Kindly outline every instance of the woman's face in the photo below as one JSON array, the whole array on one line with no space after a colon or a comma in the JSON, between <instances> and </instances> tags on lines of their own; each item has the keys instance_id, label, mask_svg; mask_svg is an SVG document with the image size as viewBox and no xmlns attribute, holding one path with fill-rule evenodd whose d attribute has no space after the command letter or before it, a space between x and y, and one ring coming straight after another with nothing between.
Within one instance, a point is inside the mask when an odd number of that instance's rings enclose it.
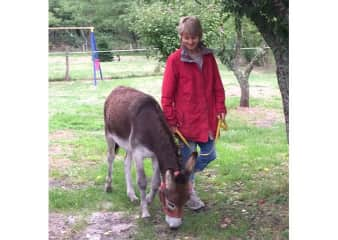
<instances>
[{"instance_id":1,"label":"woman's face","mask_svg":"<svg viewBox=\"0 0 338 240\"><path fill-rule=\"evenodd\" d=\"M193 52L193 51L197 50L197 47L199 43L200 39L198 36L193 36L187 33L183 32L181 35L181 41L182 45L188 49L188 50Z\"/></svg>"}]
</instances>

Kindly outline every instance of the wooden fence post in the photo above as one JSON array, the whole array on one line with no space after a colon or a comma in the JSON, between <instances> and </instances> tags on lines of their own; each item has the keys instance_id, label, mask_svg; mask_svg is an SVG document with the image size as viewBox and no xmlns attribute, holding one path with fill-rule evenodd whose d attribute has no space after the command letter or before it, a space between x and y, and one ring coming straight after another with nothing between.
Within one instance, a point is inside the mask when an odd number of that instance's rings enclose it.
<instances>
[{"instance_id":1,"label":"wooden fence post","mask_svg":"<svg viewBox=\"0 0 338 240\"><path fill-rule=\"evenodd\" d=\"M69 71L69 49L67 46L66 51L66 68L65 77L65 81L69 81L70 80Z\"/></svg>"}]
</instances>

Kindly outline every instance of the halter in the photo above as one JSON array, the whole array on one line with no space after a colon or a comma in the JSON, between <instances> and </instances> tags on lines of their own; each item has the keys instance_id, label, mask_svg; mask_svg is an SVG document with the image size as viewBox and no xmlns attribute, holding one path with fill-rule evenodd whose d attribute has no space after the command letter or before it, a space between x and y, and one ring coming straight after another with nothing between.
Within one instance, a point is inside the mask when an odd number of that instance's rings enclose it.
<instances>
[{"instance_id":1,"label":"halter","mask_svg":"<svg viewBox=\"0 0 338 240\"><path fill-rule=\"evenodd\" d=\"M162 207L162 209L165 213L167 215L171 217L180 218L182 218L183 214L183 208L179 208L171 209L168 208L168 201L166 197L164 192L165 190L165 180L164 178L162 182L161 180L161 184L159 188L159 196ZM191 194L192 190L192 186L190 182L189 183L189 194ZM180 172L179 171L175 171L173 176L177 176Z\"/></svg>"}]
</instances>

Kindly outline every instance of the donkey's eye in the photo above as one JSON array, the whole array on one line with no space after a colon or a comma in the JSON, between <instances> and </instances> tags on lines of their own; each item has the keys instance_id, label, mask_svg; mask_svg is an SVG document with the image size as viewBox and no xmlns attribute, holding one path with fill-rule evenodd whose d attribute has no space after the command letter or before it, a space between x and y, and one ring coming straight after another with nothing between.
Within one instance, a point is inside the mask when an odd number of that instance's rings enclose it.
<instances>
[{"instance_id":1,"label":"donkey's eye","mask_svg":"<svg viewBox=\"0 0 338 240\"><path fill-rule=\"evenodd\" d=\"M167 201L167 208L172 211L175 210L176 206L175 204L169 201Z\"/></svg>"}]
</instances>

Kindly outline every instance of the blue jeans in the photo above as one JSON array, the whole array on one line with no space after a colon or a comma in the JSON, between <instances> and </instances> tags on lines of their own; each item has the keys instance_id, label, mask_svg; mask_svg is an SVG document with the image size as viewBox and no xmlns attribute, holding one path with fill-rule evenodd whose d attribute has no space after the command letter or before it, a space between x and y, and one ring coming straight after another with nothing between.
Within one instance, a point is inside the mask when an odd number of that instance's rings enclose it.
<instances>
[{"instance_id":1,"label":"blue jeans","mask_svg":"<svg viewBox=\"0 0 338 240\"><path fill-rule=\"evenodd\" d=\"M188 141L190 148L181 141L179 141L179 143L183 166L185 166L186 163L193 151L197 151L197 146L199 147L200 151L198 154L197 160L195 165L194 172L196 172L203 171L206 166L212 161L217 158L216 157L216 153L214 141L209 138L208 142L204 143L200 142L194 142ZM194 178L194 174L192 174L191 177L192 181Z\"/></svg>"}]
</instances>

